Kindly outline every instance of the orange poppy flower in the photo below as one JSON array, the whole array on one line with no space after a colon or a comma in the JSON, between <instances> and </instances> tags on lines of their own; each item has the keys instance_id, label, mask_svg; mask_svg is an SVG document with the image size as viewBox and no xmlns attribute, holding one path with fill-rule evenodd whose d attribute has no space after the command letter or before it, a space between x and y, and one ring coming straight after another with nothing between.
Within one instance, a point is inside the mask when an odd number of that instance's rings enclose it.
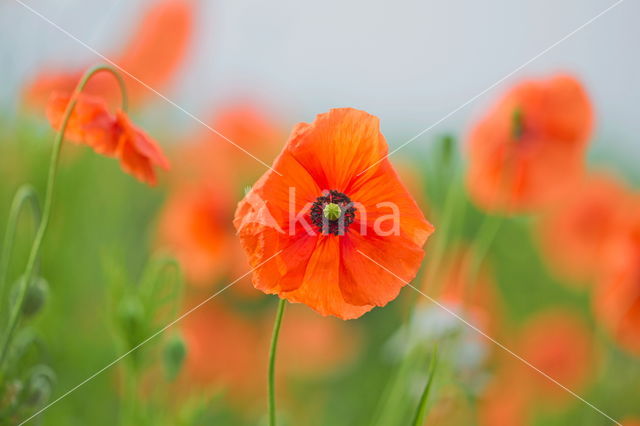
<instances>
[{"instance_id":1,"label":"orange poppy flower","mask_svg":"<svg viewBox=\"0 0 640 426\"><path fill-rule=\"evenodd\" d=\"M633 354L640 355L640 213L640 201L636 199L630 210L631 214L622 230L614 237L608 247L604 257L606 268L596 286L593 302L597 316L606 329L622 347Z\"/></svg>"},{"instance_id":2,"label":"orange poppy flower","mask_svg":"<svg viewBox=\"0 0 640 426\"><path fill-rule=\"evenodd\" d=\"M567 75L557 75L547 79L524 81L513 88L472 129L469 138L470 160L467 184L470 194L477 205L488 211L531 211L547 205L563 196L574 181L582 173L584 152L593 127L593 110L586 91L576 79Z\"/></svg>"},{"instance_id":3,"label":"orange poppy flower","mask_svg":"<svg viewBox=\"0 0 640 426\"><path fill-rule=\"evenodd\" d=\"M629 208L627 192L615 178L604 174L588 176L583 182L564 197L563 202L559 203L547 212L539 224L538 233L541 237L543 252L554 271L576 283L584 283L594 279L602 268L602 258L607 243L619 228Z\"/></svg>"},{"instance_id":4,"label":"orange poppy flower","mask_svg":"<svg viewBox=\"0 0 640 426\"><path fill-rule=\"evenodd\" d=\"M624 426L640 426L640 419L632 418L628 418L624 420L623 419L622 424Z\"/></svg>"},{"instance_id":5,"label":"orange poppy flower","mask_svg":"<svg viewBox=\"0 0 640 426\"><path fill-rule=\"evenodd\" d=\"M105 102L89 95L80 94L73 112L69 120L65 134L69 140L77 143L86 144L102 155L118 158L124 171L151 185L157 184L154 166L159 166L168 170L170 166L157 143L142 131L133 125L125 113L118 110L114 115L109 112ZM47 107L47 117L53 129L60 130L65 112L71 96L66 94L54 93Z\"/></svg>"},{"instance_id":6,"label":"orange poppy flower","mask_svg":"<svg viewBox=\"0 0 640 426\"><path fill-rule=\"evenodd\" d=\"M113 58L113 62L126 71L124 77L132 104L137 104L149 97L153 93L135 80L138 79L156 90L168 83L185 57L192 32L194 14L193 2L188 0L165 0L157 2L147 11L125 51ZM40 105L45 103L52 92L57 91L71 93L84 73L84 66L83 69L64 72L54 72L48 71L36 77L26 90L25 97L29 105ZM88 84L84 92L112 101L117 89L116 83L108 75L96 75ZM132 74L136 79L127 75Z\"/></svg>"},{"instance_id":7,"label":"orange poppy flower","mask_svg":"<svg viewBox=\"0 0 640 426\"><path fill-rule=\"evenodd\" d=\"M242 245L253 268L253 285L265 293L276 294L292 302L305 303L323 315L332 315L345 319L357 318L375 306L382 306L395 298L404 284L415 277L424 254L422 247L433 230L401 182L388 159L386 141L380 132L378 119L362 111L346 108L319 115L313 124L301 123L295 127L286 145L274 163L273 169L266 172L238 205L234 221ZM392 270L397 277L380 268L371 259ZM391 215L394 219L391 227L381 223Z\"/></svg>"},{"instance_id":8,"label":"orange poppy flower","mask_svg":"<svg viewBox=\"0 0 640 426\"><path fill-rule=\"evenodd\" d=\"M564 311L550 311L538 315L531 319L522 331L518 354L538 369L573 391L578 392L584 390L590 379L595 368L596 358L593 347L593 338L586 325L576 316ZM538 372L523 364L518 364L517 368L522 372L514 375L521 377L521 384L528 383L537 396L546 401L557 404L565 403L574 399L571 395L559 386Z\"/></svg>"}]
</instances>

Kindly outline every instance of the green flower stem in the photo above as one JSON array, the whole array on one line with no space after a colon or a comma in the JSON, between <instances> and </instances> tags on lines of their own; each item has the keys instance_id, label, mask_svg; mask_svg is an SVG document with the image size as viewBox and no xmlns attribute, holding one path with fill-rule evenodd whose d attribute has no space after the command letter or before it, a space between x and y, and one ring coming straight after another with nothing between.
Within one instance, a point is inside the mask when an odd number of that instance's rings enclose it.
<instances>
[{"instance_id":1,"label":"green flower stem","mask_svg":"<svg viewBox=\"0 0 640 426\"><path fill-rule=\"evenodd\" d=\"M429 370L429 375L424 389L420 399L416 413L414 419L412 423L413 426L423 426L425 422L425 418L427 413L426 409L429 395L432 387L436 370L437 369L438 357L437 346L432 353Z\"/></svg>"},{"instance_id":2,"label":"green flower stem","mask_svg":"<svg viewBox=\"0 0 640 426\"><path fill-rule=\"evenodd\" d=\"M503 218L500 216L487 215L482 223L477 235L474 245L474 251L468 272L468 284L471 286L475 285L481 267L494 241L503 222Z\"/></svg>"},{"instance_id":3,"label":"green flower stem","mask_svg":"<svg viewBox=\"0 0 640 426\"><path fill-rule=\"evenodd\" d=\"M39 224L28 258L23 280L21 280L15 303L12 307L6 332L0 347L0 371L2 371L7 352L18 322L21 308L28 288L33 278L34 267L39 256L41 245L48 226L53 200L53 191L55 183L61 146L67 126L80 94L92 76L100 72L109 72L115 77L120 85L123 109L126 109L127 104L125 83L121 76L111 67L106 65L99 65L88 70L77 85L65 110L61 127L56 135L50 161L42 218Z\"/></svg>"},{"instance_id":4,"label":"green flower stem","mask_svg":"<svg viewBox=\"0 0 640 426\"><path fill-rule=\"evenodd\" d=\"M276 426L275 388L275 368L276 352L282 319L286 302L286 299L280 299L279 302L274 325L270 349L268 379L268 387L269 403L268 407L269 411L269 426Z\"/></svg>"},{"instance_id":5,"label":"green flower stem","mask_svg":"<svg viewBox=\"0 0 640 426\"><path fill-rule=\"evenodd\" d=\"M29 202L34 218L35 226L38 227L40 220L40 204L35 189L30 185L24 185L19 188L14 197L11 206L6 230L2 247L2 252L0 255L0 301L4 300L3 296L4 294L11 254L15 239L16 229L19 217L26 203Z\"/></svg>"}]
</instances>

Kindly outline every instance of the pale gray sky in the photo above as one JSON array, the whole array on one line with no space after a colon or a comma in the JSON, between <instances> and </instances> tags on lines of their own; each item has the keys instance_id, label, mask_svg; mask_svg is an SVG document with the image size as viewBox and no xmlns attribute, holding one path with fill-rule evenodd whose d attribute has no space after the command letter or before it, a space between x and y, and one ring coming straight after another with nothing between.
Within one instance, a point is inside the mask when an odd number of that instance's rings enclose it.
<instances>
[{"instance_id":1,"label":"pale gray sky","mask_svg":"<svg viewBox=\"0 0 640 426\"><path fill-rule=\"evenodd\" d=\"M350 106L363 109L379 116L392 144L399 144L427 127L611 5L616 0L443 0L437 1L325 0L321 2L302 0L219 0L199 2L197 37L185 70L166 94L188 110L205 118L212 107L236 95L254 96L283 112L288 123L312 120L314 115L335 106ZM598 110L598 149L622 152L633 146L635 154L640 153L640 60L638 56L640 1L627 0L453 116L416 141L415 145L427 144L431 135L452 130L459 132L512 81L564 69L578 74L589 88ZM0 5L0 58L2 65L2 104L8 106L23 81L40 65L53 62L85 63L94 55L12 0L1 0ZM108 54L126 39L147 1L47 0L23 0L97 50ZM176 109L171 116L181 125L196 125Z\"/></svg>"}]
</instances>

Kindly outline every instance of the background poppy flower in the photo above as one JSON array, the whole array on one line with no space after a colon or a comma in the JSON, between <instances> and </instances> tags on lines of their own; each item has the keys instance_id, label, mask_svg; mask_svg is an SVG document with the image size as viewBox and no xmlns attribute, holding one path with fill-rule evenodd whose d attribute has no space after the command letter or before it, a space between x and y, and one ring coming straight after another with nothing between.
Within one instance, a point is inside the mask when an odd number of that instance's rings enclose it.
<instances>
[{"instance_id":1,"label":"background poppy flower","mask_svg":"<svg viewBox=\"0 0 640 426\"><path fill-rule=\"evenodd\" d=\"M629 210L629 196L621 183L612 176L604 174L595 174L587 177L564 197L562 203L558 203L549 209L542 218L537 229L545 257L556 273L569 279L571 283L585 283L595 280L603 266L602 259L608 242L622 225L623 220Z\"/></svg>"},{"instance_id":2,"label":"background poppy flower","mask_svg":"<svg viewBox=\"0 0 640 426\"><path fill-rule=\"evenodd\" d=\"M160 89L168 83L183 61L193 32L194 2L187 0L164 0L151 3L152 7L148 10L137 27L137 31L133 36L123 52L110 58L116 65L127 72L123 74L131 103L135 106L154 94L136 80L140 80L156 90ZM25 89L25 99L28 105L43 105L53 91L71 93L83 75L85 66L78 70L58 72L54 71L46 71L37 76ZM95 75L86 87L84 93L101 97L109 102L115 101L114 94L118 93L116 83L106 75Z\"/></svg>"},{"instance_id":3,"label":"background poppy flower","mask_svg":"<svg viewBox=\"0 0 640 426\"><path fill-rule=\"evenodd\" d=\"M97 152L106 156L118 158L124 171L134 176L141 181L155 186L157 180L153 166L158 166L168 170L170 166L159 145L144 132L135 126L130 120L125 113L119 110L114 115L109 112L105 102L91 95L80 94L68 123L68 128L70 140L88 145ZM65 112L72 95L54 93L47 107L47 117L52 127L56 130L60 130Z\"/></svg>"},{"instance_id":4,"label":"background poppy flower","mask_svg":"<svg viewBox=\"0 0 640 426\"><path fill-rule=\"evenodd\" d=\"M532 419L531 400L531 394L517 379L507 368L490 383L483 396L480 398L478 406L478 423L482 426L500 426L504 425L515 426L525 426L530 424Z\"/></svg>"},{"instance_id":5,"label":"background poppy flower","mask_svg":"<svg viewBox=\"0 0 640 426\"><path fill-rule=\"evenodd\" d=\"M534 366L564 386L575 392L579 392L585 388L592 376L591 372L595 370L596 357L592 335L585 324L576 316L566 311L545 311L531 318L520 333L521 337L517 353ZM555 383L524 364L517 364L518 372L513 373L521 378L520 383L531 387L537 398L555 404L564 404L573 400L570 394Z\"/></svg>"},{"instance_id":6,"label":"background poppy flower","mask_svg":"<svg viewBox=\"0 0 640 426\"><path fill-rule=\"evenodd\" d=\"M171 250L179 260L185 273L187 282L195 287L212 289L220 280L242 274L248 269L231 226L233 203L225 182L182 184L172 188L160 216L158 235L159 244ZM234 288L245 288L239 282ZM253 290L249 294L256 294Z\"/></svg>"},{"instance_id":7,"label":"background poppy flower","mask_svg":"<svg viewBox=\"0 0 640 426\"><path fill-rule=\"evenodd\" d=\"M491 335L497 334L502 317L501 308L494 281L487 268L482 268L472 279L470 269L474 254L472 249L464 247L456 247L448 254L440 272L434 281L429 283L426 276L423 286L428 294L439 294L438 299L448 306L455 306L460 308L476 327Z\"/></svg>"},{"instance_id":8,"label":"background poppy flower","mask_svg":"<svg viewBox=\"0 0 640 426\"><path fill-rule=\"evenodd\" d=\"M267 293L274 293L292 302L305 303L324 315L332 315L347 319L359 317L374 306L382 306L395 298L404 284L414 278L424 254L422 247L433 230L398 178L386 156L387 144L379 130L378 119L364 112L348 108L332 110L318 116L313 124L301 123L295 127L284 149L275 161L273 168L264 174L238 206L234 222L244 249L252 266L257 268L253 274L253 286ZM389 214L389 208L382 208L384 202L393 203L399 211L399 227L397 235L381 236L373 227L377 219ZM322 217L328 205L340 203L337 217L328 220L325 228ZM362 253L394 271L401 279L396 278L365 257ZM295 200L289 205L290 189L295 190ZM304 218L306 222L290 219L290 214ZM361 208L350 209L351 201ZM273 255L270 261L258 266ZM318 211L312 211L314 203ZM344 226L340 230L339 219Z\"/></svg>"},{"instance_id":9,"label":"background poppy flower","mask_svg":"<svg viewBox=\"0 0 640 426\"><path fill-rule=\"evenodd\" d=\"M636 198L629 209L630 213L624 225L612 240L603 256L604 270L596 285L592 300L597 317L607 330L622 347L634 354L640 355L640 213L640 202Z\"/></svg>"},{"instance_id":10,"label":"background poppy flower","mask_svg":"<svg viewBox=\"0 0 640 426\"><path fill-rule=\"evenodd\" d=\"M578 80L570 76L561 74L546 79L525 81L512 88L472 129L469 136L469 169L467 177L467 184L471 196L477 205L488 211L531 211L547 205L565 194L582 172L584 152L593 127L593 111L588 95Z\"/></svg>"}]
</instances>

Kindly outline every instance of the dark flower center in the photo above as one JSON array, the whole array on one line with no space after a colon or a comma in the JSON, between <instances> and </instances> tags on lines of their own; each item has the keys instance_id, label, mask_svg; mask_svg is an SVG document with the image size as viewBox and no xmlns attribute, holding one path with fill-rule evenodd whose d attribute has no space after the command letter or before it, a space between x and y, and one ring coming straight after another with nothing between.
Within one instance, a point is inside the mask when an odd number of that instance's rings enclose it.
<instances>
[{"instance_id":1,"label":"dark flower center","mask_svg":"<svg viewBox=\"0 0 640 426\"><path fill-rule=\"evenodd\" d=\"M318 227L319 231L324 234L343 235L350 224L354 221L356 209L349 197L342 193L334 190L325 191L323 196L318 197L310 209L311 222Z\"/></svg>"}]
</instances>

